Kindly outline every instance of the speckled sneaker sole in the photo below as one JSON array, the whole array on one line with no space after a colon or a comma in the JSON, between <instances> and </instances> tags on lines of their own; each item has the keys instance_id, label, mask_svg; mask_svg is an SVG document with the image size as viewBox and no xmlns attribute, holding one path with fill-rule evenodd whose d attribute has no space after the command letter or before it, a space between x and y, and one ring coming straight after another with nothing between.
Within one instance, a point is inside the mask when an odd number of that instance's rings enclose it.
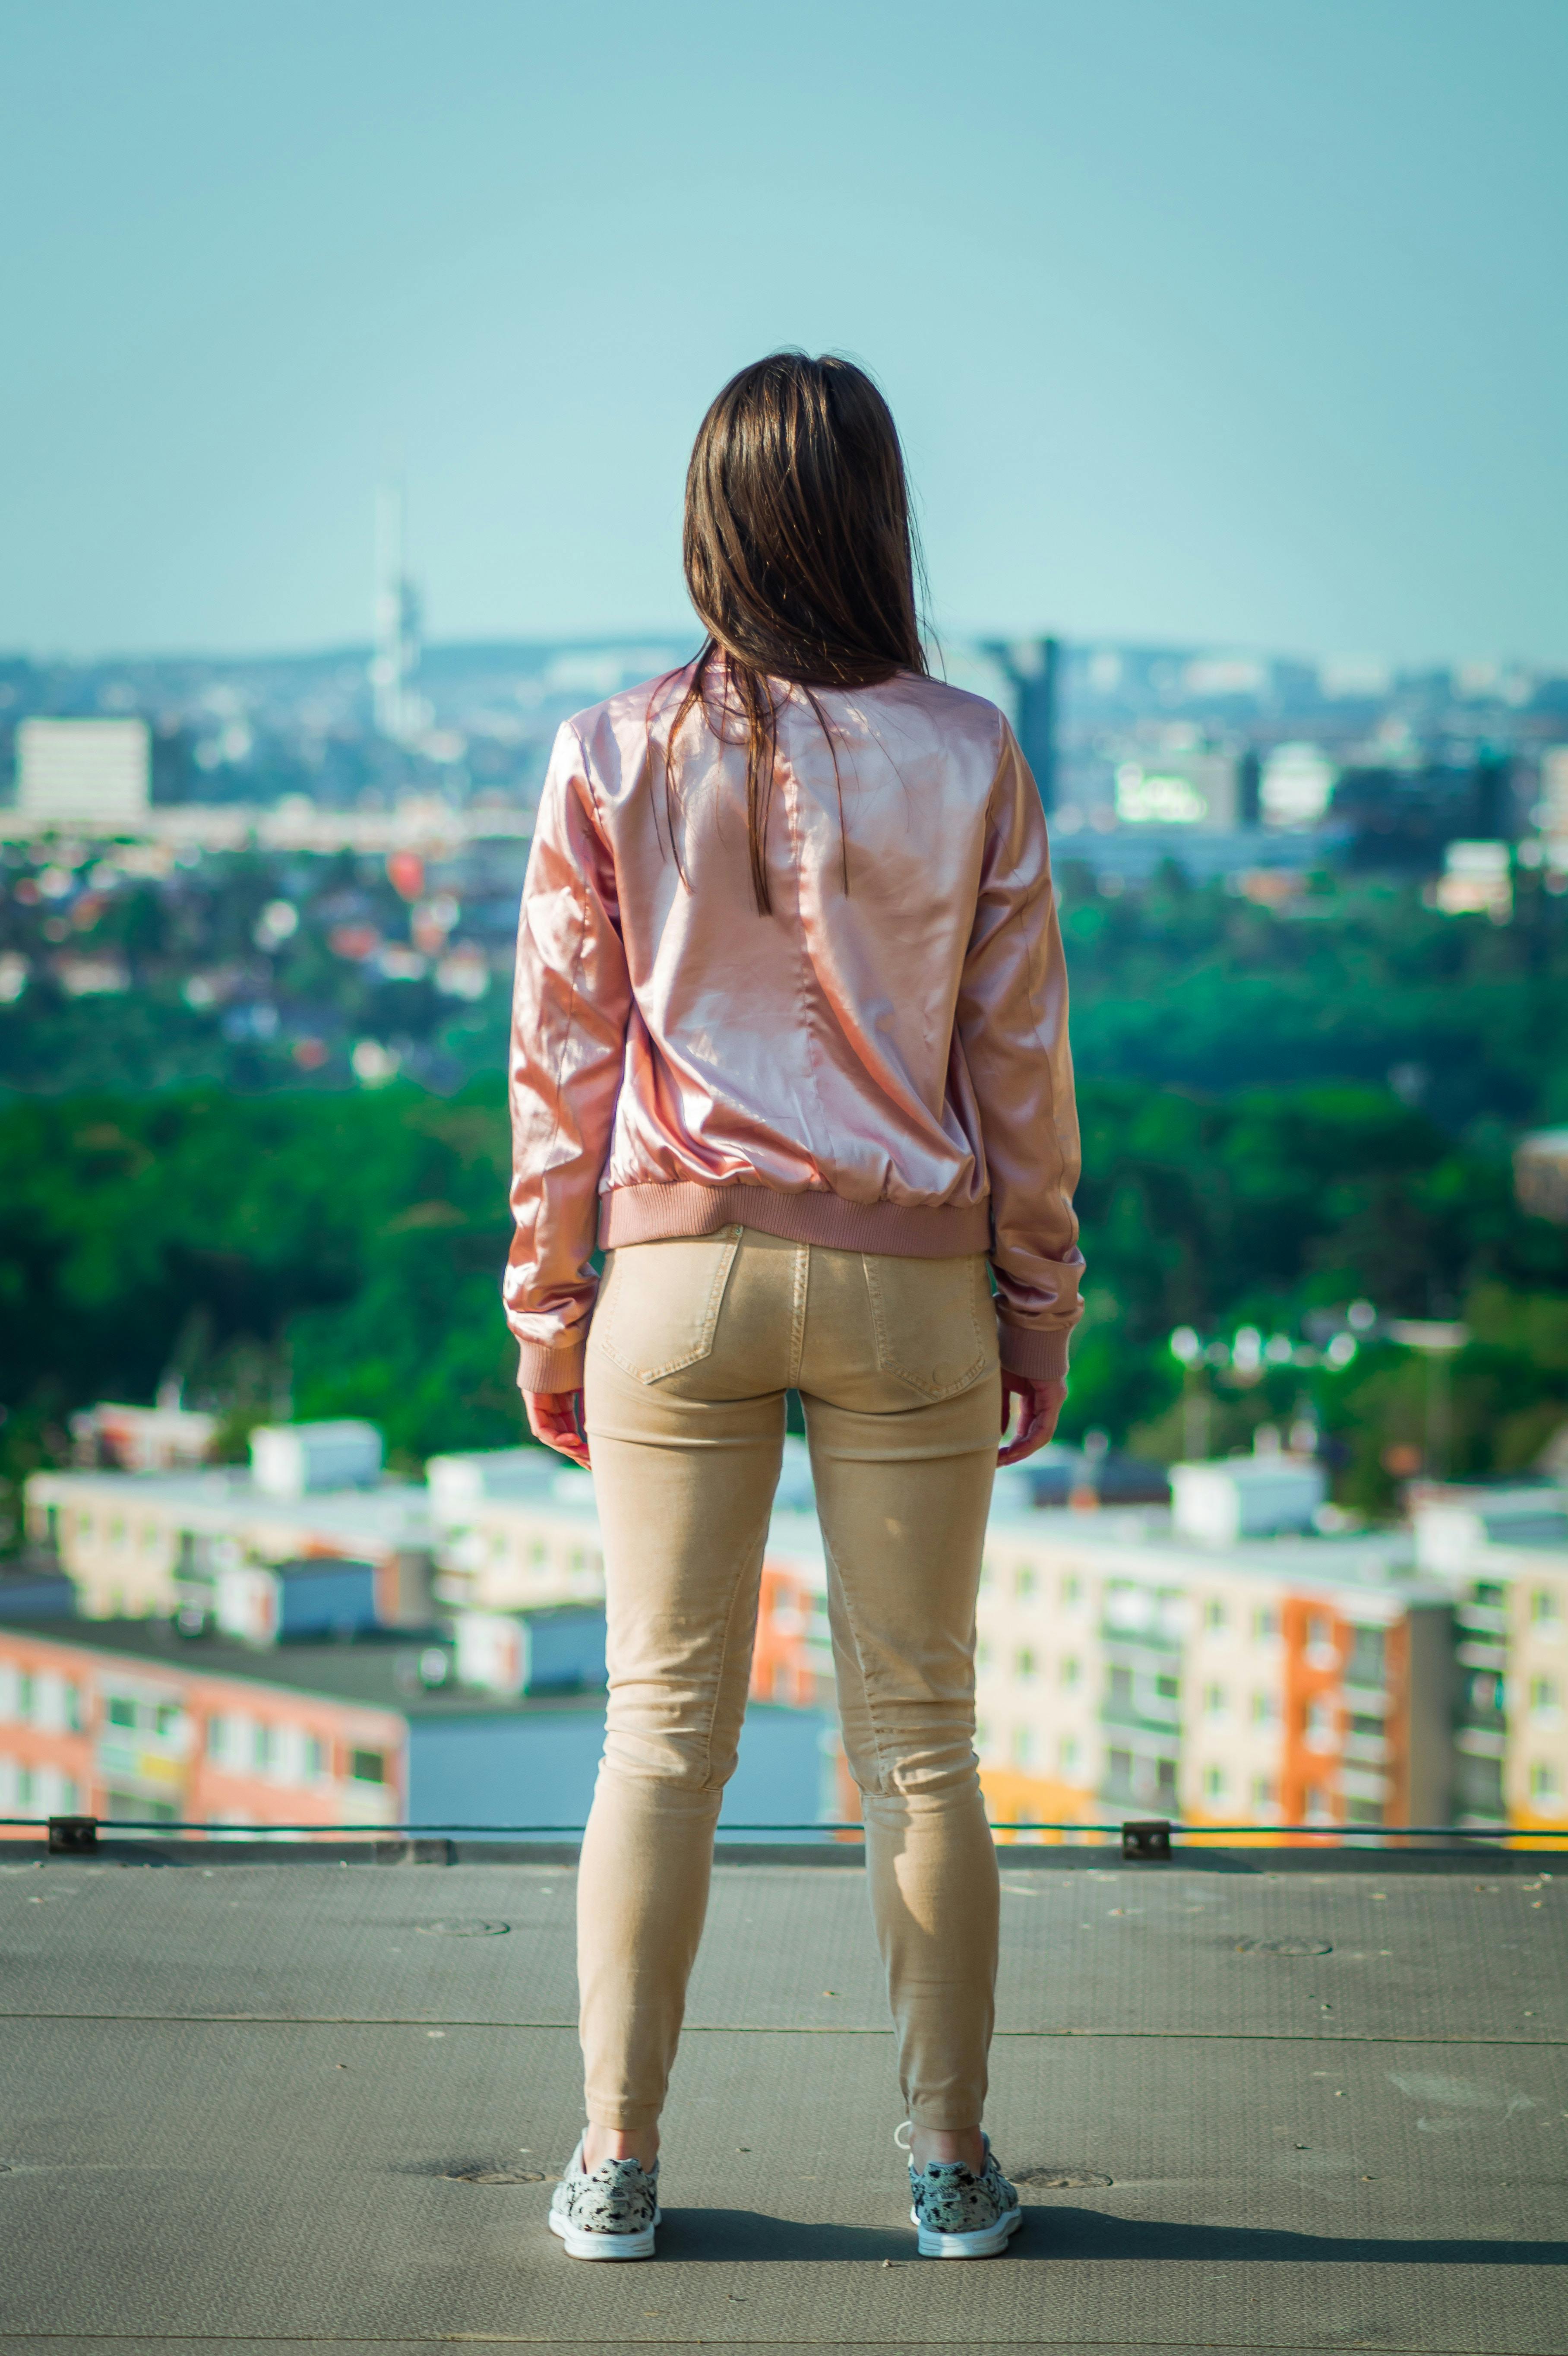
<instances>
[{"instance_id":1,"label":"speckled sneaker sole","mask_svg":"<svg viewBox=\"0 0 1568 2356\"><path fill-rule=\"evenodd\" d=\"M917 2225L917 2246L921 2256L965 2259L988 2257L1000 2254L1022 2222L1021 2210L1016 2208L992 2227L949 2233L922 2223L916 2208L911 2207L911 2220Z\"/></svg>"},{"instance_id":2,"label":"speckled sneaker sole","mask_svg":"<svg viewBox=\"0 0 1568 2356\"><path fill-rule=\"evenodd\" d=\"M1017 2191L1002 2173L985 2137L985 2165L978 2175L961 2162L932 2163L922 2172L910 2164L911 2221L916 2225L919 2254L937 2258L986 2258L1000 2254L1023 2221Z\"/></svg>"},{"instance_id":3,"label":"speckled sneaker sole","mask_svg":"<svg viewBox=\"0 0 1568 2356\"><path fill-rule=\"evenodd\" d=\"M654 2257L656 2229L663 2218L657 2204L657 2161L650 2172L634 2159L605 2161L591 2174L584 2170L581 2140L566 2173L552 2193L549 2230L561 2241L569 2257L589 2261L633 2261Z\"/></svg>"}]
</instances>

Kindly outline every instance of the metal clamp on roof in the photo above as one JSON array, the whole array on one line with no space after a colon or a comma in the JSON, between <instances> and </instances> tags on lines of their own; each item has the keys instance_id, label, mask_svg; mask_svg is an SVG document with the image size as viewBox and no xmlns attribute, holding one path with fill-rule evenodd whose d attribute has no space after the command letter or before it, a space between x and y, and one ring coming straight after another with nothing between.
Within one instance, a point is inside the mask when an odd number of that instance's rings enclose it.
<instances>
[{"instance_id":1,"label":"metal clamp on roof","mask_svg":"<svg viewBox=\"0 0 1568 2356\"><path fill-rule=\"evenodd\" d=\"M89 1815L51 1815L48 1820L48 1847L50 1854L81 1854L96 1851L98 1845L98 1818Z\"/></svg>"},{"instance_id":2,"label":"metal clamp on roof","mask_svg":"<svg viewBox=\"0 0 1568 2356\"><path fill-rule=\"evenodd\" d=\"M1171 1827L1168 1819L1124 1823L1121 1829L1121 1849L1124 1861L1168 1861L1171 1855Z\"/></svg>"}]
</instances>

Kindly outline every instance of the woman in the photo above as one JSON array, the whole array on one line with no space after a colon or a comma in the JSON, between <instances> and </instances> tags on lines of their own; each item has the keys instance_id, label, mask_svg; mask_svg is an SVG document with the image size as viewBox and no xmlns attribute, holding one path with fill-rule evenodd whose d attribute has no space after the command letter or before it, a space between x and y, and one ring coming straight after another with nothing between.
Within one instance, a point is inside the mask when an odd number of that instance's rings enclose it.
<instances>
[{"instance_id":1,"label":"woman","mask_svg":"<svg viewBox=\"0 0 1568 2356\"><path fill-rule=\"evenodd\" d=\"M659 2118L706 1907L714 1827L745 1708L762 1560L792 1388L802 1400L828 1564L829 1610L846 1752L863 1799L869 1883L896 2028L921 2252L991 2255L1019 2224L1019 2204L981 2133L997 1943L997 1875L973 1753L975 1605L994 1468L1030 1455L1055 1430L1082 1267L1070 1197L1079 1169L1061 952L1040 797L1002 713L928 677L918 628L906 477L892 417L869 379L845 360L777 353L738 374L704 418L688 473L685 577L708 637L687 670L614 697L560 729L541 798L520 924L511 1076L517 1231L505 1290L532 1431L595 1475L606 1565L610 1687L605 1749L580 1864L579 1962L588 2126L549 2221L573 2256L653 2254Z\"/></svg>"}]
</instances>

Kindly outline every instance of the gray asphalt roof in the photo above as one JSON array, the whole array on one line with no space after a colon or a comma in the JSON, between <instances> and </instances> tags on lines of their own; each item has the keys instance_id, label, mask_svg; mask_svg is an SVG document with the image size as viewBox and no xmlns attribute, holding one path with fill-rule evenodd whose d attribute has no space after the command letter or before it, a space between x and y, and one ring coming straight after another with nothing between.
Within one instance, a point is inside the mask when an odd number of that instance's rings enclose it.
<instances>
[{"instance_id":1,"label":"gray asphalt roof","mask_svg":"<svg viewBox=\"0 0 1568 2356\"><path fill-rule=\"evenodd\" d=\"M1394 2350L1521 2356L1568 2347L1568 2242L1562 2191L1568 2143L1568 1885L1519 1855L1336 1862L1317 1855L1125 1867L1082 1851L1003 1852L1004 1952L989 2126L1029 2209L1011 2254L982 2266L917 2262L892 2127L901 2115L860 1870L845 1850L836 1869L728 1861L718 1873L666 2128L660 2258L649 2266L574 2266L543 2229L550 2185L581 2128L570 1860L389 1866L235 1862L197 1845L163 1870L69 1859L0 1862L0 2346L58 2352L358 2351L470 2344L570 2349Z\"/></svg>"}]
</instances>

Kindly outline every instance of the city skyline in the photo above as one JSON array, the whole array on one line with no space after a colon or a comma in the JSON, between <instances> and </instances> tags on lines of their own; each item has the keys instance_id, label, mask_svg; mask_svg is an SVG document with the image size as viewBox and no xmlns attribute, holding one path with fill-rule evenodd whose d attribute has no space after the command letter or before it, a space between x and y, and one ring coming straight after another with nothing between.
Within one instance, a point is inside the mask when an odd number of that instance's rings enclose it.
<instances>
[{"instance_id":1,"label":"city skyline","mask_svg":"<svg viewBox=\"0 0 1568 2356\"><path fill-rule=\"evenodd\" d=\"M146 0L132 14L1 7L10 105L3 166L21 220L6 318L20 359L0 393L8 551L0 645L37 656L271 650L358 642L368 628L374 487L393 468L409 483L411 570L426 593L432 641L689 632L677 567L680 477L701 407L733 367L780 341L849 350L877 370L908 441L939 627L950 632L1378 654L1403 664L1491 657L1568 666L1568 609L1558 573L1568 482L1553 412L1568 327L1545 300L1568 192L1553 116L1568 23L1532 0L1485 19L1456 5L1317 7L1307 19L1207 0L1177 15L1137 0L1096 19L1048 1L984 10L956 41L936 10L797 11L787 47L763 22L690 0L654 24L609 0L569 17L475 0L453 24L416 5L218 19L181 0Z\"/></svg>"}]
</instances>

